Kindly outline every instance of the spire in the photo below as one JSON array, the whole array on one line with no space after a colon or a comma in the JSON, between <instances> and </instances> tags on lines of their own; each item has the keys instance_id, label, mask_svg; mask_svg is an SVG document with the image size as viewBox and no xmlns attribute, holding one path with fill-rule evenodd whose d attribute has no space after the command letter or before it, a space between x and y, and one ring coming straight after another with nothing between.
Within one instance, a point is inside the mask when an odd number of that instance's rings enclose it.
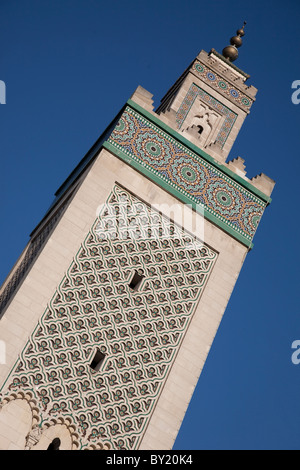
<instances>
[{"instance_id":1,"label":"spire","mask_svg":"<svg viewBox=\"0 0 300 470\"><path fill-rule=\"evenodd\" d=\"M236 60L238 56L238 52L237 48L239 48L242 44L242 38L244 35L244 28L246 24L245 20L242 28L238 29L236 33L236 36L231 37L230 42L231 45L228 46L223 49L222 54L225 58L232 62Z\"/></svg>"}]
</instances>

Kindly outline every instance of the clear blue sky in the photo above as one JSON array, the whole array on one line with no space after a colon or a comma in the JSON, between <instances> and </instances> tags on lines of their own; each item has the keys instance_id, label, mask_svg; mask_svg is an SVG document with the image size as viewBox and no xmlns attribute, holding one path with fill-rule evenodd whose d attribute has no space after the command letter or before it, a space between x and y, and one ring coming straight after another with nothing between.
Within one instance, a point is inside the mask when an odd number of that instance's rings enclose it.
<instances>
[{"instance_id":1,"label":"clear blue sky","mask_svg":"<svg viewBox=\"0 0 300 470\"><path fill-rule=\"evenodd\" d=\"M298 0L205 1L197 0L105 1L91 0L0 0L0 79L6 82L8 103L0 107L0 148L1 162L0 185L1 227L0 284L4 279L27 243L29 235L53 200L53 194L139 85L153 93L156 108L166 91L202 49L209 52L212 47L221 52L237 29L247 20L245 39L236 65L252 76L248 81L259 89L257 98L232 150L230 159L240 156L245 159L249 178L263 171L276 181L272 204L268 207L254 240L254 248L247 258L210 352L204 369L175 444L175 449L300 449L300 367L291 363L292 341L300 339L299 277L299 198L300 157L299 153L300 105L291 103L292 81L300 79L300 4Z\"/></svg>"}]
</instances>

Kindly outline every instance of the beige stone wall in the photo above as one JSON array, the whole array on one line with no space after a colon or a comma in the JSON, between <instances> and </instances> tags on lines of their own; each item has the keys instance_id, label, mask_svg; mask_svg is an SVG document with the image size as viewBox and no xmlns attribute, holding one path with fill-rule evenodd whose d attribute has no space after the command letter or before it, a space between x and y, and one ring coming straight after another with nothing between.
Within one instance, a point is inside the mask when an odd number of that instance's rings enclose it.
<instances>
[{"instance_id":1,"label":"beige stone wall","mask_svg":"<svg viewBox=\"0 0 300 470\"><path fill-rule=\"evenodd\" d=\"M0 340L5 342L6 348L5 364L0 364L0 386L4 383L9 372L13 366L44 311L50 298L63 277L95 219L99 206L105 202L113 186L117 182L149 204L165 204L173 206L179 203L176 199L114 156L103 149L74 196L62 218L0 321ZM151 421L146 430L140 447L146 449L170 449L174 441L223 314L248 249L206 220L204 230L204 242L219 253L216 265L205 289L176 360L154 410ZM7 438L7 414L6 411L0 420L0 450L15 446L23 447L25 428L9 440ZM193 233L193 225L189 222L185 228ZM49 432L45 438L45 447L52 436Z\"/></svg>"},{"instance_id":2,"label":"beige stone wall","mask_svg":"<svg viewBox=\"0 0 300 470\"><path fill-rule=\"evenodd\" d=\"M31 428L32 420L32 414L31 409L27 401L20 398L6 403L0 410L0 428L2 432L0 440L0 450L24 450L26 442L26 437Z\"/></svg>"}]
</instances>

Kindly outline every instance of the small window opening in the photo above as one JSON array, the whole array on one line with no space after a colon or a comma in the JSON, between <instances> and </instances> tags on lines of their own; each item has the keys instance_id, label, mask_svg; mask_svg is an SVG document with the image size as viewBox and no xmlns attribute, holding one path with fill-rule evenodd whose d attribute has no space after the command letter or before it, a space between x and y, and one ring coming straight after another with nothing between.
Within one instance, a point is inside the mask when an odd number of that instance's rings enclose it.
<instances>
[{"instance_id":1,"label":"small window opening","mask_svg":"<svg viewBox=\"0 0 300 470\"><path fill-rule=\"evenodd\" d=\"M129 285L129 286L132 290L137 291L144 277L145 276L140 275L137 271L135 271L134 275Z\"/></svg>"},{"instance_id":2,"label":"small window opening","mask_svg":"<svg viewBox=\"0 0 300 470\"><path fill-rule=\"evenodd\" d=\"M198 127L198 133L201 134L202 134L203 130L203 127L200 125L196 126Z\"/></svg>"},{"instance_id":3,"label":"small window opening","mask_svg":"<svg viewBox=\"0 0 300 470\"><path fill-rule=\"evenodd\" d=\"M105 356L99 349L97 349L92 360L90 364L90 366L93 370L98 371L100 368L104 360Z\"/></svg>"},{"instance_id":4,"label":"small window opening","mask_svg":"<svg viewBox=\"0 0 300 470\"><path fill-rule=\"evenodd\" d=\"M48 450L59 450L60 448L61 442L59 438L54 438L52 442L49 445L47 449Z\"/></svg>"}]
</instances>

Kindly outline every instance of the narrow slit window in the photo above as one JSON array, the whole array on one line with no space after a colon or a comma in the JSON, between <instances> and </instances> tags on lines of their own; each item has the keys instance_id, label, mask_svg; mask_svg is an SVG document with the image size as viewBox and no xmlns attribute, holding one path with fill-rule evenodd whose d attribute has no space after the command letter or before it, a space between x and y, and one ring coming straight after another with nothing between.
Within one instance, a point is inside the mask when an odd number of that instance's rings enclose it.
<instances>
[{"instance_id":1,"label":"narrow slit window","mask_svg":"<svg viewBox=\"0 0 300 470\"><path fill-rule=\"evenodd\" d=\"M144 277L145 276L140 275L136 270L131 281L129 285L129 286L132 290L136 291L138 290L141 283Z\"/></svg>"},{"instance_id":2,"label":"narrow slit window","mask_svg":"<svg viewBox=\"0 0 300 470\"><path fill-rule=\"evenodd\" d=\"M98 371L100 368L104 360L105 356L99 349L97 349L90 364L91 369Z\"/></svg>"}]
</instances>

